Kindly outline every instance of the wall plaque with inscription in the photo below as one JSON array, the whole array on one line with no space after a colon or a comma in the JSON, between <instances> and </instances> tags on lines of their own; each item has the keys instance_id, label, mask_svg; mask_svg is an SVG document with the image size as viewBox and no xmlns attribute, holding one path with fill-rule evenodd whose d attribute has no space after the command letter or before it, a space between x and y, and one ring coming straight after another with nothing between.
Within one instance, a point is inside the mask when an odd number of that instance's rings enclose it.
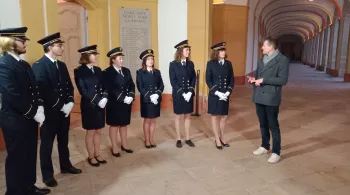
<instances>
[{"instance_id":1,"label":"wall plaque with inscription","mask_svg":"<svg viewBox=\"0 0 350 195\"><path fill-rule=\"evenodd\" d=\"M124 8L120 8L120 44L123 49L123 53L125 54L124 62L124 66L130 69L134 82L136 82L136 70L140 69L142 61L139 58L140 53L145 50L151 48L151 21L150 11L146 9ZM138 93L138 90L135 91Z\"/></svg>"}]
</instances>

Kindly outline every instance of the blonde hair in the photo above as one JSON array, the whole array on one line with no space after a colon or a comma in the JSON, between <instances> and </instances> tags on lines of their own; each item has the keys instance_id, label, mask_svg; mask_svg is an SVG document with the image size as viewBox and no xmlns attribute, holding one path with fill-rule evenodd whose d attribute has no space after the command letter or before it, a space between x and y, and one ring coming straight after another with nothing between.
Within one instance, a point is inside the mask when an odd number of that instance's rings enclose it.
<instances>
[{"instance_id":1,"label":"blonde hair","mask_svg":"<svg viewBox=\"0 0 350 195\"><path fill-rule=\"evenodd\" d=\"M14 49L15 40L13 38L5 37L0 37L0 55L2 55L6 52L10 51Z\"/></svg>"}]
</instances>

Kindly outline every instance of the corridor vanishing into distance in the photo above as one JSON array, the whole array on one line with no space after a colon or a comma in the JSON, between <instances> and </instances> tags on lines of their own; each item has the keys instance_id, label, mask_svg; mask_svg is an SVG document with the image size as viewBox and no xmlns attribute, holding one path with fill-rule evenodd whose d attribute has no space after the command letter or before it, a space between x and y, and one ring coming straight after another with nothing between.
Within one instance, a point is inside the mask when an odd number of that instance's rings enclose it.
<instances>
[{"instance_id":1,"label":"corridor vanishing into distance","mask_svg":"<svg viewBox=\"0 0 350 195\"><path fill-rule=\"evenodd\" d=\"M142 120L138 113L133 113L132 122L129 128L129 146L136 152L132 154L123 153L121 158L111 157L108 127L103 129L102 146L102 154L109 163L96 168L88 165L85 159L87 155L84 140L85 133L80 124L80 116L73 114L69 145L73 163L84 172L79 175L68 175L62 176L59 172L58 150L54 147L53 158L57 180L60 185L52 190L56 195L73 194L90 195L94 194L143 195L147 194L158 195L258 195L348 195L350 191L350 83L344 83L341 78L333 77L309 67L298 63L290 63L290 82L283 88L283 100L280 109L280 123L282 135L282 150L280 163L272 165L267 162L269 155L261 156L253 156L252 152L260 143L260 132L254 105L251 101L252 90L250 85L237 86L234 90L231 98L229 120L226 131L230 147L220 151L215 148L209 115L203 114L199 117L193 117L192 133L194 138L195 148L190 148L186 146L181 149L175 148L175 131L173 123L174 116L172 111L162 111L156 130L156 137L157 149L144 149L142 126ZM6 151L0 151L0 180L5 181L4 167ZM5 194L5 182L0 182L0 194ZM38 185L42 187L40 175L38 171Z\"/></svg>"}]
</instances>

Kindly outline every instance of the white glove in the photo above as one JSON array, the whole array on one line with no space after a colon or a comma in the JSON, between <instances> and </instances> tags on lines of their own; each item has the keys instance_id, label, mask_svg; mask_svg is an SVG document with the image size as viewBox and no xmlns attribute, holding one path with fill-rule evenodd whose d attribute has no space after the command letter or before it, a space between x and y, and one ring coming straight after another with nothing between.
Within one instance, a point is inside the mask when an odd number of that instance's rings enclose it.
<instances>
[{"instance_id":1,"label":"white glove","mask_svg":"<svg viewBox=\"0 0 350 195\"><path fill-rule=\"evenodd\" d=\"M131 104L133 100L133 97L129 97L128 105L129 104Z\"/></svg>"},{"instance_id":2,"label":"white glove","mask_svg":"<svg viewBox=\"0 0 350 195\"><path fill-rule=\"evenodd\" d=\"M184 97L185 101L187 101L187 97L186 93L183 93L182 96Z\"/></svg>"},{"instance_id":3,"label":"white glove","mask_svg":"<svg viewBox=\"0 0 350 195\"><path fill-rule=\"evenodd\" d=\"M157 106L158 102L157 100L153 98L151 101L155 106L156 104Z\"/></svg>"},{"instance_id":4,"label":"white glove","mask_svg":"<svg viewBox=\"0 0 350 195\"><path fill-rule=\"evenodd\" d=\"M215 94L216 95L219 97L219 100L223 100L226 101L227 100L227 96L226 98L225 94L221 93L223 92L216 91Z\"/></svg>"},{"instance_id":5,"label":"white glove","mask_svg":"<svg viewBox=\"0 0 350 195\"><path fill-rule=\"evenodd\" d=\"M128 96L125 96L124 100L122 101L127 104Z\"/></svg>"},{"instance_id":6,"label":"white glove","mask_svg":"<svg viewBox=\"0 0 350 195\"><path fill-rule=\"evenodd\" d=\"M44 113L44 107L42 106L38 106L38 108L37 112L41 112Z\"/></svg>"},{"instance_id":7,"label":"white glove","mask_svg":"<svg viewBox=\"0 0 350 195\"><path fill-rule=\"evenodd\" d=\"M124 103L129 104L133 101L133 98L131 97L126 96L124 100Z\"/></svg>"},{"instance_id":8,"label":"white glove","mask_svg":"<svg viewBox=\"0 0 350 195\"><path fill-rule=\"evenodd\" d=\"M64 112L65 114L69 113L68 110L68 108L66 104L65 103L60 111Z\"/></svg>"},{"instance_id":9,"label":"white glove","mask_svg":"<svg viewBox=\"0 0 350 195\"><path fill-rule=\"evenodd\" d=\"M230 93L228 90L224 95L227 97L231 94Z\"/></svg>"},{"instance_id":10,"label":"white glove","mask_svg":"<svg viewBox=\"0 0 350 195\"><path fill-rule=\"evenodd\" d=\"M153 98L156 100L158 100L159 96L158 94L153 94L149 97L152 99Z\"/></svg>"},{"instance_id":11,"label":"white glove","mask_svg":"<svg viewBox=\"0 0 350 195\"><path fill-rule=\"evenodd\" d=\"M189 102L192 96L192 92L189 92L186 94L188 99L187 102Z\"/></svg>"},{"instance_id":12,"label":"white glove","mask_svg":"<svg viewBox=\"0 0 350 195\"><path fill-rule=\"evenodd\" d=\"M107 101L107 98L104 98L101 100L100 101L98 104L99 107L103 109L106 105Z\"/></svg>"},{"instance_id":13,"label":"white glove","mask_svg":"<svg viewBox=\"0 0 350 195\"><path fill-rule=\"evenodd\" d=\"M74 106L74 103L72 102L67 103L69 104L64 104L63 108L60 110L62 111L66 114L65 117L68 117Z\"/></svg>"},{"instance_id":14,"label":"white glove","mask_svg":"<svg viewBox=\"0 0 350 195\"><path fill-rule=\"evenodd\" d=\"M39 123L40 128L45 120L45 116L43 112L39 112L39 107L38 110L35 116L34 115L34 120Z\"/></svg>"}]
</instances>

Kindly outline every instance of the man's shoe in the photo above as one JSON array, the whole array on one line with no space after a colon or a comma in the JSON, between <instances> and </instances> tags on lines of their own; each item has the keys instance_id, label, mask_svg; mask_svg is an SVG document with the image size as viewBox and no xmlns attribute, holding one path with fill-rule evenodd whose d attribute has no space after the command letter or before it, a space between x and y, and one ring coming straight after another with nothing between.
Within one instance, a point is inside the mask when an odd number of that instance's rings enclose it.
<instances>
[{"instance_id":1,"label":"man's shoe","mask_svg":"<svg viewBox=\"0 0 350 195\"><path fill-rule=\"evenodd\" d=\"M72 167L60 170L62 171L60 172L64 174L65 173L74 174L78 174L82 173L82 170L76 168L72 166Z\"/></svg>"},{"instance_id":2,"label":"man's shoe","mask_svg":"<svg viewBox=\"0 0 350 195\"><path fill-rule=\"evenodd\" d=\"M255 155L260 155L267 154L268 153L268 149L267 151L264 147L260 147L252 153Z\"/></svg>"},{"instance_id":3,"label":"man's shoe","mask_svg":"<svg viewBox=\"0 0 350 195\"><path fill-rule=\"evenodd\" d=\"M59 184L57 182L54 178L50 178L52 179L49 179L45 181L42 182L44 182L46 186L51 187L55 187Z\"/></svg>"},{"instance_id":4,"label":"man's shoe","mask_svg":"<svg viewBox=\"0 0 350 195\"><path fill-rule=\"evenodd\" d=\"M32 195L45 195L51 193L51 190L49 189L41 189L35 186L33 186L33 187L29 189L29 194Z\"/></svg>"},{"instance_id":5,"label":"man's shoe","mask_svg":"<svg viewBox=\"0 0 350 195\"><path fill-rule=\"evenodd\" d=\"M277 153L272 153L272 154L268 160L269 163L274 164L278 162L279 162L280 158L280 155L276 154Z\"/></svg>"}]
</instances>

